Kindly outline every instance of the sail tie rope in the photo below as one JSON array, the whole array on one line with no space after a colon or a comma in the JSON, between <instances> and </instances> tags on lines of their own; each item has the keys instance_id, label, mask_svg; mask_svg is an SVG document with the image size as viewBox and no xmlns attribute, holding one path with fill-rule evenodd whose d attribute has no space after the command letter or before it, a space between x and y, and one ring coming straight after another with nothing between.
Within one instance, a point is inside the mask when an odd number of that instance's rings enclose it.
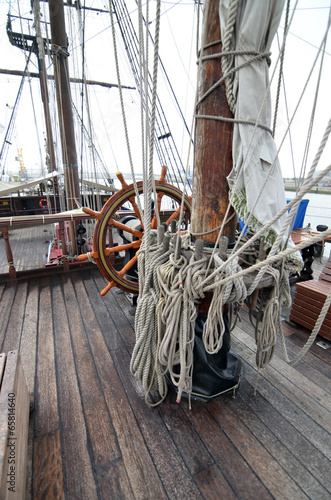
<instances>
[{"instance_id":1,"label":"sail tie rope","mask_svg":"<svg viewBox=\"0 0 331 500\"><path fill-rule=\"evenodd\" d=\"M213 297L209 309L207 319L204 325L202 337L206 351L210 354L215 354L220 350L223 344L223 336L225 331L225 327L223 317L223 312L225 304L237 303L242 304L247 295L246 287L243 278L240 277L229 281L224 284L217 285L213 291ZM227 263L225 261L225 267L222 267L221 275L225 277L231 277L235 276L237 272L241 270L237 259ZM224 262L217 253L213 257L216 269L220 267Z\"/></svg>"},{"instance_id":2,"label":"sail tie rope","mask_svg":"<svg viewBox=\"0 0 331 500\"><path fill-rule=\"evenodd\" d=\"M132 157L130 144L127 123L125 111L123 95L120 75L119 66L117 47L116 40L115 27L113 9L111 4L111 0L109 0L109 9L111 22L113 43L115 63L119 93L121 110L123 122L124 131L126 142L130 168L133 183L138 207L141 214L142 214L142 209L136 180L134 172L133 162Z\"/></svg>"},{"instance_id":3,"label":"sail tie rope","mask_svg":"<svg viewBox=\"0 0 331 500\"><path fill-rule=\"evenodd\" d=\"M167 388L162 368L159 364L157 358L159 329L156 319L156 311L159 299L160 291L156 273L159 266L169 258L169 251L165 252L162 245L152 245L149 250L150 261L147 271L144 265L145 251L143 244L138 256L139 278L142 290L139 293L138 302L135 319L135 325L136 343L133 352L130 365L131 373L135 375L141 381L146 393L146 400L151 389L156 389L163 398L166 396Z\"/></svg>"},{"instance_id":4,"label":"sail tie rope","mask_svg":"<svg viewBox=\"0 0 331 500\"><path fill-rule=\"evenodd\" d=\"M185 281L188 263L186 257L180 256L178 260L171 253L170 260L158 269L158 275L164 295L162 298L163 306L159 311L162 322L165 326L165 332L160 346L158 355L159 361L165 368L174 386L178 389L177 402L180 402L182 393L190 394L192 390L193 353L194 341L194 329L197 312L193 301L189 300L189 296ZM163 276L169 277L167 281L163 281ZM167 283L169 288L165 288ZM178 370L174 369L178 365Z\"/></svg>"},{"instance_id":5,"label":"sail tie rope","mask_svg":"<svg viewBox=\"0 0 331 500\"><path fill-rule=\"evenodd\" d=\"M190 235L187 231L181 239L171 233L171 251L165 252L162 244L151 246L150 253L150 262L146 261L144 242L138 256L140 291L135 321L136 343L131 362L131 372L141 381L145 390L157 389L163 401L166 394L165 372L178 391L177 400L179 403L184 392L190 397L192 390L193 353L196 320L198 312L197 306L205 296L205 290L201 287L209 258L196 248L194 253L190 240ZM202 340L208 353L215 353L221 348L224 334L223 309L225 303L242 303L246 296L246 288L242 278L233 279L224 286L218 288L214 294ZM230 262L228 266L222 269L222 276L233 276L240 268L238 260ZM214 258L214 266L219 268L223 261L217 254ZM180 240L178 246L176 240Z\"/></svg>"},{"instance_id":6,"label":"sail tie rope","mask_svg":"<svg viewBox=\"0 0 331 500\"><path fill-rule=\"evenodd\" d=\"M272 134L272 132L271 128L261 123L251 120L246 120L231 118L222 116L208 115L204 115L199 114L195 115L196 120L197 119L208 119L217 121L221 121L240 124L249 125L263 129Z\"/></svg>"}]
</instances>

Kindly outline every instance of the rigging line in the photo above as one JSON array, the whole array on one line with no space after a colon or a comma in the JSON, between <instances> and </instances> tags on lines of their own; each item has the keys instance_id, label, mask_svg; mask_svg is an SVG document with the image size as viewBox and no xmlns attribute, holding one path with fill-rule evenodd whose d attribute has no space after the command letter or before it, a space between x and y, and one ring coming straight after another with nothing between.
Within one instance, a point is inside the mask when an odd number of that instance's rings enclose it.
<instances>
[{"instance_id":1,"label":"rigging line","mask_svg":"<svg viewBox=\"0 0 331 500\"><path fill-rule=\"evenodd\" d=\"M129 17L126 5L123 1L117 0L113 2L114 8L114 12L119 22L119 26L127 52L132 71L139 91L142 91L139 87L139 78L137 77L139 64L138 57L138 45L137 36L133 27L132 21ZM159 159L162 164L166 164L171 168L173 173L176 177L176 183L183 182L180 167L182 164L176 145L172 136L168 135L166 139L161 143L157 137L155 137L156 149L159 153ZM160 129L160 136L167 135L170 129L168 124L159 98L157 98L157 120L156 127ZM167 143L171 145L173 157L168 156L165 163L160 152L166 153L165 146ZM151 85L149 81L149 89ZM150 74L148 79L151 79Z\"/></svg>"},{"instance_id":2,"label":"rigging line","mask_svg":"<svg viewBox=\"0 0 331 500\"><path fill-rule=\"evenodd\" d=\"M307 166L309 149L312 136L312 133L315 119L315 115L317 103L318 93L321 81L322 72L324 60L325 52L322 50L321 60L319 70L314 99L311 116L308 129L307 137L303 159L301 168L300 177L303 178L306 171ZM324 42L324 47L326 46L327 38L329 30L327 30L326 35ZM330 26L331 14L331 10L330 8L329 13L328 26Z\"/></svg>"},{"instance_id":3,"label":"rigging line","mask_svg":"<svg viewBox=\"0 0 331 500\"><path fill-rule=\"evenodd\" d=\"M116 39L115 33L114 18L112 6L113 0L109 0L109 8L112 30L113 42L115 62L118 84L121 108L122 112L123 124L124 128L128 154L131 173L133 181L137 204L141 214L143 213L142 210L137 184L135 180L133 164L130 146L127 125L125 112L123 98L119 68L118 59Z\"/></svg>"},{"instance_id":4,"label":"rigging line","mask_svg":"<svg viewBox=\"0 0 331 500\"><path fill-rule=\"evenodd\" d=\"M14 128L15 120L17 115L18 107L22 93L24 83L32 51L32 46L31 46L26 63L26 64L20 84L18 92L13 108L11 116L4 139L0 154L0 167L1 165L1 160L5 160L8 152L8 147L10 144L11 136ZM1 168L0 174L1 178L4 173Z\"/></svg>"},{"instance_id":5,"label":"rigging line","mask_svg":"<svg viewBox=\"0 0 331 500\"><path fill-rule=\"evenodd\" d=\"M84 91L85 69L85 10L84 11L84 16L82 21L81 14L78 3L77 14L79 22L79 27L81 35L81 41L80 39L81 44L82 60L81 66L82 70L82 75L81 98L81 118L82 122L81 129L81 178L83 181L83 143L84 137L83 139L84 130L83 132L84 116ZM85 0L84 1L84 7L85 5ZM86 92L86 85L85 90ZM82 185L81 188L82 190Z\"/></svg>"},{"instance_id":6,"label":"rigging line","mask_svg":"<svg viewBox=\"0 0 331 500\"><path fill-rule=\"evenodd\" d=\"M83 20L81 14L81 8L76 9L78 19L81 42L80 44L82 52L82 79L81 102L82 115L81 140L81 178L83 181L83 159L84 157L83 152L84 132L83 128L84 120L84 96L85 98L85 103L90 141L91 147L92 169L94 173L94 178L97 179L97 173L95 151L92 122L91 117L91 111L89 101L89 92L87 87L86 76L85 42L85 32L86 14L86 10L83 8ZM101 210L101 201L100 194L98 191L97 196L92 197L93 206L94 210ZM83 186L81 183L81 193L83 190ZM84 1L84 8L85 6L85 0Z\"/></svg>"},{"instance_id":7,"label":"rigging line","mask_svg":"<svg viewBox=\"0 0 331 500\"><path fill-rule=\"evenodd\" d=\"M139 88L141 89L140 98L141 126L141 137L142 155L143 177L143 185L147 187L147 153L148 141L147 137L148 115L148 99L144 100L143 94L144 84L147 80L146 70L147 66L147 62L144 60L147 55L147 47L145 54L145 49L143 31L143 25L142 21L143 17L142 12L142 2L138 0L138 18L139 40ZM147 194L144 189L144 209L147 210ZM142 218L145 214L141 214ZM146 88L145 91L145 96L146 95Z\"/></svg>"},{"instance_id":8,"label":"rigging line","mask_svg":"<svg viewBox=\"0 0 331 500\"><path fill-rule=\"evenodd\" d=\"M166 70L162 61L161 57L159 57L159 62L170 89L172 95L175 101L177 108L182 119L184 124L185 129L187 130L188 134L190 134L190 131L187 123L177 98L175 94L174 90L169 78ZM147 26L149 37L154 45L154 41L147 24ZM176 5L182 2L180 2L180 1L175 4ZM167 13L169 11L165 11L163 14ZM169 25L171 31L171 27L169 23ZM182 61L183 67L184 65ZM146 20L145 23L146 25Z\"/></svg>"},{"instance_id":9,"label":"rigging line","mask_svg":"<svg viewBox=\"0 0 331 500\"><path fill-rule=\"evenodd\" d=\"M294 156L293 145L291 129L289 127L289 133L288 131L289 138L291 155L293 172L293 176L295 180L295 189L297 193L297 185L295 171L295 165ZM289 117L289 111L287 97L284 75L283 73L282 78L282 80L283 94L285 106L287 123L288 125L290 120ZM279 37L278 33L276 34L277 38L278 50L280 51Z\"/></svg>"},{"instance_id":10,"label":"rigging line","mask_svg":"<svg viewBox=\"0 0 331 500\"><path fill-rule=\"evenodd\" d=\"M152 100L151 125L150 140L150 152L149 150L150 157L149 161L150 165L150 181L151 187L154 191L155 205L155 209L157 217L157 222L160 226L160 217L158 211L158 207L156 201L156 192L155 181L153 171L153 164L154 150L153 146L154 142L155 116L156 108L157 86L158 67L159 55L159 45L160 23L161 4L161 0L157 0L157 18L155 30L155 38L154 57L153 80L154 85L153 89Z\"/></svg>"},{"instance_id":11,"label":"rigging line","mask_svg":"<svg viewBox=\"0 0 331 500\"><path fill-rule=\"evenodd\" d=\"M309 74L306 81L305 85L291 119L280 145L278 148L277 153L271 166L272 169L273 164L274 165L278 158L280 150L284 142L286 136L295 116L300 104L310 79L319 56L319 51L314 61ZM248 224L251 217L250 215L246 222L245 226L242 231L240 236L240 238ZM252 136L248 149L249 150L252 144L252 140L256 129L255 126ZM323 38L323 40L320 46L320 51L322 47L327 34L327 31ZM261 196L261 191L260 194L256 201L252 211L253 211L257 203ZM248 152L247 153L243 163L241 167L242 169L246 159L247 161ZM238 241L233 249L233 253L235 251L238 245ZM270 88L271 82L275 73L275 70L271 79L268 88ZM235 189L237 185L238 179L237 180L234 189ZM269 177L271 170L270 168L268 175ZM293 18L293 14L290 23L290 25ZM267 225L269 228L270 226L268 223ZM316 164L314 168L316 169ZM267 178L264 184L265 185Z\"/></svg>"},{"instance_id":12,"label":"rigging line","mask_svg":"<svg viewBox=\"0 0 331 500\"><path fill-rule=\"evenodd\" d=\"M288 33L290 34L301 41L304 42L310 46L316 49L318 49L318 46L315 45L309 42L301 37L300 37L297 35L291 32ZM326 55L331 56L331 53L326 51L325 50Z\"/></svg>"},{"instance_id":13,"label":"rigging line","mask_svg":"<svg viewBox=\"0 0 331 500\"><path fill-rule=\"evenodd\" d=\"M285 51L285 40L283 44L282 44L280 61L279 76L278 82L275 109L273 127L273 131L272 136L274 137L275 135L276 125L278 113L279 102L281 86L281 83L283 75L283 70ZM284 39L286 39L288 34L288 18L289 14L290 0L287 0L286 13L285 24ZM279 40L278 37L277 35L277 40Z\"/></svg>"},{"instance_id":14,"label":"rigging line","mask_svg":"<svg viewBox=\"0 0 331 500\"><path fill-rule=\"evenodd\" d=\"M179 232L184 216L184 203L187 184L187 180L189 164L190 152L195 127L196 121L196 109L198 101L199 91L198 85L198 81L201 70L203 54L203 48L205 45L205 35L206 31L207 15L203 19L203 25L201 35L201 49L199 54L197 71L196 86L194 104L191 124L190 139L188 147L187 157L183 189L181 203L181 208L179 217L178 228ZM208 12L209 6L209 0L205 0L204 8L206 12ZM175 252L178 253L179 247L179 238L177 238L176 244L176 248ZM197 35L198 37L199 22L197 24ZM210 264L211 258L209 262Z\"/></svg>"},{"instance_id":15,"label":"rigging line","mask_svg":"<svg viewBox=\"0 0 331 500\"><path fill-rule=\"evenodd\" d=\"M280 217L300 201L305 194L331 170L331 164L317 175L315 179L308 180L302 187L297 195L277 214L265 225L237 250L231 253L226 262L228 262L240 256L241 253L249 247L255 241L264 234L265 230L269 227ZM314 243L316 239L314 236L306 246L302 243L293 247L289 247L285 250L283 250L276 255L272 256L272 262L276 262L278 255L279 260L286 256ZM320 149L323 149L331 131L331 118L324 135ZM202 281L201 286L205 286L217 273L217 269ZM326 238L331 233L331 230L327 230L324 234ZM218 269L219 272L225 267L222 265ZM267 261L262 261L261 268L266 262ZM324 238L321 235L320 240Z\"/></svg>"}]
</instances>

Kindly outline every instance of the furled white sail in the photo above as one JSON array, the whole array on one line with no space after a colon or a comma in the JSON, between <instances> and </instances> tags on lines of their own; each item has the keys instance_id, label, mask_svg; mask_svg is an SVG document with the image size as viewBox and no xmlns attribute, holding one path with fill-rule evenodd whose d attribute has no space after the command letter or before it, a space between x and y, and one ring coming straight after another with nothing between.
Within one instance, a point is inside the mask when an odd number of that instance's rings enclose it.
<instances>
[{"instance_id":1,"label":"furled white sail","mask_svg":"<svg viewBox=\"0 0 331 500\"><path fill-rule=\"evenodd\" d=\"M233 81L228 84L228 92L232 97L232 106L235 120L233 138L233 168L228 177L231 202L239 215L253 230L257 231L283 208L286 203L282 174L277 157L277 149L270 130L271 122L271 99L268 90L269 82L268 53L279 24L285 0L265 0L261 1L251 0L220 0L220 16L223 50L226 42L225 37L230 38L229 46L236 54L225 62L228 71L235 67L239 69L234 74ZM280 219L276 221L265 235L269 243L273 243L284 222L286 214ZM232 32L228 30L230 24L234 6L236 6L235 21ZM246 64L251 58L255 61Z\"/></svg>"},{"instance_id":2,"label":"furled white sail","mask_svg":"<svg viewBox=\"0 0 331 500\"><path fill-rule=\"evenodd\" d=\"M21 183L8 183L0 182L0 196L6 196L21 190L31 188L35 186L48 180L52 180L53 178L63 174L58 173L57 171L54 171L40 178Z\"/></svg>"}]
</instances>

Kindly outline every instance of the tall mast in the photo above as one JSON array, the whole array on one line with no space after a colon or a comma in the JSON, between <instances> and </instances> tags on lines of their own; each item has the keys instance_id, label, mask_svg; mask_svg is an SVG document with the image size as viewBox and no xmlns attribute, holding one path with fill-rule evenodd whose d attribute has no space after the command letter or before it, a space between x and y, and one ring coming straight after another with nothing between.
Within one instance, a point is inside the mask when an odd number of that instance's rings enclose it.
<instances>
[{"instance_id":1,"label":"tall mast","mask_svg":"<svg viewBox=\"0 0 331 500\"><path fill-rule=\"evenodd\" d=\"M40 15L39 0L33 0L33 6L34 22L36 33L35 51L37 56L38 63L39 77L44 113L46 130L47 144L47 152L48 156L47 161L47 168L49 173L56 170L56 163L54 147L53 135L49 105L49 98L47 86L47 76L45 62L45 58L44 41L41 34L40 23Z\"/></svg>"},{"instance_id":2,"label":"tall mast","mask_svg":"<svg viewBox=\"0 0 331 500\"><path fill-rule=\"evenodd\" d=\"M205 233L214 229L222 224L228 205L228 186L226 178L232 168L232 141L233 123L198 117L202 115L234 118L227 103L224 85L220 85L198 105L197 114L197 121L195 135L195 153L192 210L191 215L191 227L192 233ZM205 5L204 15L206 19L203 25L208 26L205 34L204 41L205 46L212 45L203 51L203 56L212 55L221 52L221 39L219 15L218 9L219 5L219 0L209 0ZM199 78L199 99L221 78L221 58L202 60ZM222 235L229 237L229 242L234 242L236 223L236 218L234 216L226 226ZM218 234L218 230L201 236L206 243L215 243ZM229 217L234 212L230 211Z\"/></svg>"},{"instance_id":3,"label":"tall mast","mask_svg":"<svg viewBox=\"0 0 331 500\"><path fill-rule=\"evenodd\" d=\"M77 208L76 202L80 197L78 174L78 164L75 140L73 115L68 64L68 47L67 38L65 30L64 9L63 0L49 0L49 6L53 56L58 112L60 124L63 166L67 204L67 208L70 210Z\"/></svg>"}]
</instances>

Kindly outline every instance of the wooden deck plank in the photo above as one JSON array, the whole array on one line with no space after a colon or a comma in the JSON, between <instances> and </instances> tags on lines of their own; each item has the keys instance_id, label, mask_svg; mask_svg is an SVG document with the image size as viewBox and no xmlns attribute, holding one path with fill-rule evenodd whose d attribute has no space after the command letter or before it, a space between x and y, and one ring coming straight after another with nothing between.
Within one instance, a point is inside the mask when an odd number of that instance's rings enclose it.
<instances>
[{"instance_id":1,"label":"wooden deck plank","mask_svg":"<svg viewBox=\"0 0 331 500\"><path fill-rule=\"evenodd\" d=\"M148 449L146 447L144 439L128 400L121 382L119 378L115 367L111 359L104 359L104 362L99 364L99 373L102 380L104 391L118 440L123 459L133 492L134 496L140 498L166 498L163 486L156 470Z\"/></svg>"},{"instance_id":2,"label":"wooden deck plank","mask_svg":"<svg viewBox=\"0 0 331 500\"><path fill-rule=\"evenodd\" d=\"M275 387L279 389L283 394L290 397L292 402L294 403L308 415L313 419L318 411L319 422L329 433L331 428L330 413L328 409L330 403L328 400L326 392L316 384L307 381L306 379L296 372L295 368L291 367L279 358L275 356L267 367L263 372L263 376ZM255 367L255 359L256 345L253 339L238 327L233 333L234 338L239 340L240 344L236 343L236 348L240 350L240 354ZM322 441L326 438L323 436Z\"/></svg>"},{"instance_id":3,"label":"wooden deck plank","mask_svg":"<svg viewBox=\"0 0 331 500\"><path fill-rule=\"evenodd\" d=\"M0 352L4 351L4 343L8 325L9 321L11 321L11 311L14 299L16 293L17 283L7 283L0 304Z\"/></svg>"},{"instance_id":4,"label":"wooden deck plank","mask_svg":"<svg viewBox=\"0 0 331 500\"><path fill-rule=\"evenodd\" d=\"M159 408L150 409L145 403L143 390L129 372L130 355L134 341L134 316L128 316L131 307L128 299L112 290L103 298L98 293L104 286L104 279L96 268L54 277L3 285L0 300L0 340L7 337L8 346L18 341L31 388L35 384L36 405L34 415L32 492L32 498L180 498L219 498L221 492L224 498L281 498L323 500L331 495L329 427L330 352L315 345L296 367L288 368L284 363L279 344L270 367L261 373L255 398L252 393L256 375L254 329L248 322L247 310L242 312L241 321L233 333L233 344L243 359L244 375L235 400L227 396L206 405L193 400L191 412L185 399L178 406L172 393ZM284 323L290 357L294 356L310 335L304 328ZM108 428L101 433L92 423L93 407L97 408L103 406L101 424ZM114 437L109 440L116 444L117 454L112 454L110 443L101 443L102 436L108 436L111 431ZM13 306L13 311L25 311L20 320L13 321L9 315ZM104 453L100 462L97 454L103 448ZM19 296L26 306L19 306ZM281 484L277 492L277 479Z\"/></svg>"},{"instance_id":5,"label":"wooden deck plank","mask_svg":"<svg viewBox=\"0 0 331 500\"><path fill-rule=\"evenodd\" d=\"M64 293L64 297L67 307L67 311L77 374L79 383L85 419L93 454L94 464L100 466L120 458L120 454L108 411L97 374L89 343L89 337L94 337L102 335L98 327L97 322L92 309L86 297L86 292L80 280L79 285L74 288L71 277L62 276L62 280Z\"/></svg>"},{"instance_id":6,"label":"wooden deck plank","mask_svg":"<svg viewBox=\"0 0 331 500\"><path fill-rule=\"evenodd\" d=\"M310 365L316 370L324 374L326 385L320 384L314 379L303 379L298 373L297 365L292 369L289 370L287 364L283 361L284 357L283 349L278 338L275 352L280 363L279 370L282 374L286 372L288 377L291 381L294 376L301 388L306 389L302 384L305 383L312 398L316 399L319 404L330 407L327 396L331 386L330 353L316 345L317 340L322 338L318 337L303 358L302 363ZM282 325L283 330L287 336L291 335L291 338L286 341L286 345L290 359L292 359L298 354L309 338L310 332L300 326L292 325L283 320ZM253 339L252 326L247 323L248 319L247 313L244 310L241 316L245 321L244 326L246 334L250 334ZM248 341L253 353L257 350L254 342ZM254 360L252 359L253 365L255 366Z\"/></svg>"},{"instance_id":7,"label":"wooden deck plank","mask_svg":"<svg viewBox=\"0 0 331 500\"><path fill-rule=\"evenodd\" d=\"M237 498L235 494L228 483L225 479L218 466L215 464L208 468L201 471L195 475L195 480L205 500L214 500L220 498L220 494L225 499L230 500L234 500Z\"/></svg>"},{"instance_id":8,"label":"wooden deck plank","mask_svg":"<svg viewBox=\"0 0 331 500\"><path fill-rule=\"evenodd\" d=\"M205 469L209 469L214 463L214 459L209 453L199 436L191 425L185 414L182 410L181 405L176 404L176 396L174 392L170 392L165 403L159 407L159 411L166 426L169 430L174 441L179 451L192 475L196 475L197 474Z\"/></svg>"},{"instance_id":9,"label":"wooden deck plank","mask_svg":"<svg viewBox=\"0 0 331 500\"><path fill-rule=\"evenodd\" d=\"M110 463L102 467L97 467L97 482L99 494L101 499L122 499L129 500L134 498L124 464L122 459Z\"/></svg>"},{"instance_id":10,"label":"wooden deck plank","mask_svg":"<svg viewBox=\"0 0 331 500\"><path fill-rule=\"evenodd\" d=\"M305 363L307 359L308 362L314 366L322 369L325 374L331 378L330 367L330 350L326 350L317 345L318 340L322 340L322 337L317 336L315 343L311 346L309 351L306 354L303 359ZM290 332L289 335L291 335L289 346L293 353L297 353L301 347L305 344L309 337L310 333L308 330L301 326L287 321L282 321L282 327Z\"/></svg>"},{"instance_id":11,"label":"wooden deck plank","mask_svg":"<svg viewBox=\"0 0 331 500\"><path fill-rule=\"evenodd\" d=\"M245 425L242 421L237 418L236 414L225 401L220 402L212 402L208 405L208 409L231 441L241 453L247 462L270 492L276 498L309 498L302 490L302 489L288 474L279 463L269 449L269 444L267 448L260 442L260 438L251 431L250 427ZM249 420L253 417L250 413ZM272 410L276 413L276 410Z\"/></svg>"},{"instance_id":12,"label":"wooden deck plank","mask_svg":"<svg viewBox=\"0 0 331 500\"><path fill-rule=\"evenodd\" d=\"M33 482L33 489L32 494L33 498L39 499L44 498L61 500L66 498L64 488L63 470L62 466L60 429L35 438L34 443L34 450L33 465L34 469Z\"/></svg>"},{"instance_id":13,"label":"wooden deck plank","mask_svg":"<svg viewBox=\"0 0 331 500\"><path fill-rule=\"evenodd\" d=\"M290 447L290 450L293 454L328 491L331 485L331 479L327 477L330 461L327 457L330 450L328 443L329 437L329 433L325 432L315 421L308 417L297 407L292 402L289 394L285 395L280 391L275 391L273 387L263 373L260 377L257 392L263 398L255 396L254 400L258 412L261 419L273 432L284 445ZM246 360L244 363L245 377L251 386L254 387L256 379L256 371ZM270 405L277 410L276 414L270 411L266 406ZM238 343L234 342L236 350L239 352ZM242 358L246 359L245 354Z\"/></svg>"},{"instance_id":14,"label":"wooden deck plank","mask_svg":"<svg viewBox=\"0 0 331 500\"><path fill-rule=\"evenodd\" d=\"M6 363L1 383L0 398L0 499L9 499L25 498L26 484L27 456L29 416L29 395L25 380L19 352L11 350L6 356Z\"/></svg>"},{"instance_id":15,"label":"wooden deck plank","mask_svg":"<svg viewBox=\"0 0 331 500\"><path fill-rule=\"evenodd\" d=\"M225 402L251 431L259 442L264 446L284 470L298 485L309 498L322 499L328 497L328 492L323 486L311 473L309 469L300 461L301 457L298 458L292 454L292 441L283 442L276 436L274 426L270 425L272 420L267 417L265 423L261 420L260 413L259 400L263 398L258 394L254 397L254 391L252 386L247 386L242 392L239 388L235 399L228 397ZM282 434L283 424L283 420L278 418L277 410L268 407L267 414L274 413L274 417L272 421L277 426L278 434ZM301 497L300 492L296 496ZM286 438L285 431L283 436Z\"/></svg>"},{"instance_id":16,"label":"wooden deck plank","mask_svg":"<svg viewBox=\"0 0 331 500\"><path fill-rule=\"evenodd\" d=\"M321 387L327 392L331 395L331 383L330 378L321 373L319 369L313 367L308 363L300 363L296 366L296 370L308 379Z\"/></svg>"},{"instance_id":17,"label":"wooden deck plank","mask_svg":"<svg viewBox=\"0 0 331 500\"><path fill-rule=\"evenodd\" d=\"M178 418L177 422L173 421L169 417L168 422L164 423L157 409L149 408L146 407L144 392L138 381L129 372L130 358L127 352L122 349L114 352L113 356L118 373L127 392L128 397L151 455L156 468L169 498L192 498L197 499L202 498L200 493L193 481L187 465L183 460L188 457L182 455L183 446L177 448L178 438L174 445L173 426L181 420L181 425L178 431L182 434L184 441L186 436L191 443L196 445L191 450L190 465L195 472L204 467L204 462L203 457L207 458L208 453L205 447L199 441L197 434L193 432L196 438L192 443L192 428L189 422L186 418L182 419ZM167 400L166 407L171 406ZM210 463L214 462L209 458ZM195 466L191 464L195 461Z\"/></svg>"},{"instance_id":18,"label":"wooden deck plank","mask_svg":"<svg viewBox=\"0 0 331 500\"><path fill-rule=\"evenodd\" d=\"M35 436L39 437L45 434L53 433L60 428L58 403L56 374L54 336L53 325L52 302L51 290L49 277L45 277L40 280L40 292L38 330L37 363L36 370L35 405L34 420Z\"/></svg>"},{"instance_id":19,"label":"wooden deck plank","mask_svg":"<svg viewBox=\"0 0 331 500\"><path fill-rule=\"evenodd\" d=\"M116 290L110 290L105 297L108 297L107 306L110 316L116 318L116 326L123 341L126 347L132 352L134 345L135 341L135 337L129 315L123 309L118 302L118 297L123 297L122 293L118 294L119 290L115 289ZM103 277L98 272L93 274L94 279L99 292L105 287L105 281Z\"/></svg>"},{"instance_id":20,"label":"wooden deck plank","mask_svg":"<svg viewBox=\"0 0 331 500\"><path fill-rule=\"evenodd\" d=\"M39 281L36 279L31 279L28 284L28 290L24 315L22 333L19 347L23 368L28 389L30 393L34 393L35 387L35 376L36 364L37 344L38 322L39 290Z\"/></svg>"},{"instance_id":21,"label":"wooden deck plank","mask_svg":"<svg viewBox=\"0 0 331 500\"><path fill-rule=\"evenodd\" d=\"M65 490L68 498L84 498L88 493L88 498L97 498L96 486L93 474L89 450L90 446L86 428L72 348L65 302L61 282L58 276L52 276L52 301L54 320L54 332L56 356L57 389L59 405L62 452L64 472Z\"/></svg>"},{"instance_id":22,"label":"wooden deck plank","mask_svg":"<svg viewBox=\"0 0 331 500\"><path fill-rule=\"evenodd\" d=\"M19 348L21 336L22 332L23 320L25 313L26 300L27 294L28 282L20 282L17 284L17 288L14 300L11 308L11 312L10 321L7 328L5 337L1 349L4 353L12 350L18 350Z\"/></svg>"},{"instance_id":23,"label":"wooden deck plank","mask_svg":"<svg viewBox=\"0 0 331 500\"><path fill-rule=\"evenodd\" d=\"M95 275L100 278L98 269L97 271L87 275L85 275L86 279L83 279L83 283L88 296L89 301L92 307L92 311L100 328L103 333L107 346L109 350L116 349L124 345L119 329L119 325L115 324L110 306L111 301L109 293L105 297L101 297L95 281L93 278Z\"/></svg>"},{"instance_id":24,"label":"wooden deck plank","mask_svg":"<svg viewBox=\"0 0 331 500\"><path fill-rule=\"evenodd\" d=\"M266 488L256 475L249 465L242 457L240 453L226 435L223 430L207 410L202 403L195 401L191 411L186 404L182 405L189 419L203 442L214 459L228 484L230 485L236 497L246 499L252 499L262 498L264 499L273 498Z\"/></svg>"},{"instance_id":25,"label":"wooden deck plank","mask_svg":"<svg viewBox=\"0 0 331 500\"><path fill-rule=\"evenodd\" d=\"M95 334L88 336L96 367L116 435L128 478L130 482L134 496L138 498L167 498L163 486L156 470L149 451L146 447L144 439L135 417L111 356L107 348L105 340L100 331L98 330L93 333ZM88 310L83 309L81 310L83 321L88 317ZM120 312L115 309L115 314Z\"/></svg>"},{"instance_id":26,"label":"wooden deck plank","mask_svg":"<svg viewBox=\"0 0 331 500\"><path fill-rule=\"evenodd\" d=\"M289 322L286 320L282 322L282 327L285 334L290 339L286 343L287 350L291 358L298 354L301 349L307 341L311 332L300 326ZM322 337L317 336L316 340L300 362L304 363L308 363L314 368L322 371L325 376L331 379L331 371L329 365L330 354L328 350L322 349L316 344ZM277 354L282 358L284 355L282 347L278 344L276 347Z\"/></svg>"}]
</instances>

